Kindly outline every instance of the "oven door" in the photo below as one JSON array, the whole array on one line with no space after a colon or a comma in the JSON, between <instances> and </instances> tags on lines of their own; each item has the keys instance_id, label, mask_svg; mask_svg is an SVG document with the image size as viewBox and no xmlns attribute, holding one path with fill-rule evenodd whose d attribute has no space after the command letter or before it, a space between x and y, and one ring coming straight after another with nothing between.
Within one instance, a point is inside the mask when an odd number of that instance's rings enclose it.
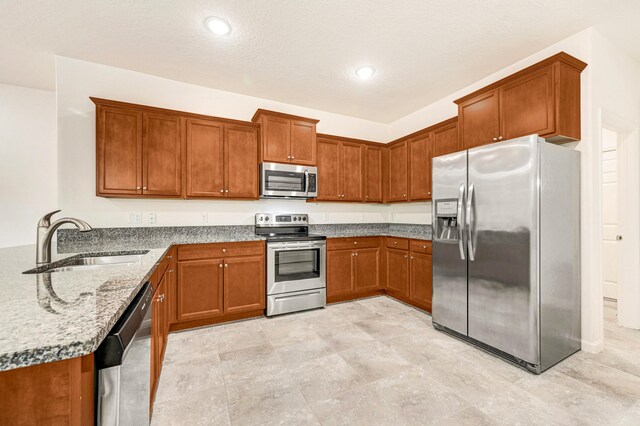
<instances>
[{"instance_id":1,"label":"oven door","mask_svg":"<svg viewBox=\"0 0 640 426\"><path fill-rule=\"evenodd\" d=\"M317 167L300 166L275 163L262 163L260 176L261 186L260 196L264 198L284 197L297 198L308 198L317 196Z\"/></svg>"},{"instance_id":2,"label":"oven door","mask_svg":"<svg viewBox=\"0 0 640 426\"><path fill-rule=\"evenodd\" d=\"M267 295L322 288L326 288L326 241L297 241L295 242L281 242L267 243Z\"/></svg>"}]
</instances>

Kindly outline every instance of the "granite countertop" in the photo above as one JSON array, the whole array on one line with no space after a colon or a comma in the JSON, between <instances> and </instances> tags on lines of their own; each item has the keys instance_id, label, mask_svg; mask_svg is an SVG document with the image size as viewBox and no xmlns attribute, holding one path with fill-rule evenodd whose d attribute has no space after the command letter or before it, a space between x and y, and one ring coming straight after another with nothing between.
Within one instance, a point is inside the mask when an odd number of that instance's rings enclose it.
<instances>
[{"instance_id":1,"label":"granite countertop","mask_svg":"<svg viewBox=\"0 0 640 426\"><path fill-rule=\"evenodd\" d=\"M82 253L103 254L116 254L133 250L148 250L137 263L126 265L112 265L95 269L63 272L28 274L21 273L35 267L35 245L0 249L0 289L4 296L0 302L0 371L82 356L94 352L151 275L154 268L168 248L175 244L247 241L264 240L255 234L253 225L232 226L127 228L100 228L84 233L69 229L58 230L58 242L52 246L52 258L54 262ZM333 237L368 236L390 236L421 239L431 239L431 228L427 225L369 224L310 225L310 232Z\"/></svg>"}]
</instances>

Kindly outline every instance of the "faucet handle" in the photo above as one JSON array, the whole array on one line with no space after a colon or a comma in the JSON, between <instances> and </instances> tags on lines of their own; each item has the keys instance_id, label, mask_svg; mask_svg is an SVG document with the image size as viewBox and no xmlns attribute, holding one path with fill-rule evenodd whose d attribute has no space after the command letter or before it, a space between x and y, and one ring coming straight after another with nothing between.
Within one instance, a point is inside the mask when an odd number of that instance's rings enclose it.
<instances>
[{"instance_id":1,"label":"faucet handle","mask_svg":"<svg viewBox=\"0 0 640 426\"><path fill-rule=\"evenodd\" d=\"M50 225L50 220L53 215L60 212L62 210L56 210L46 214L40 219L38 223L38 227L49 227Z\"/></svg>"}]
</instances>

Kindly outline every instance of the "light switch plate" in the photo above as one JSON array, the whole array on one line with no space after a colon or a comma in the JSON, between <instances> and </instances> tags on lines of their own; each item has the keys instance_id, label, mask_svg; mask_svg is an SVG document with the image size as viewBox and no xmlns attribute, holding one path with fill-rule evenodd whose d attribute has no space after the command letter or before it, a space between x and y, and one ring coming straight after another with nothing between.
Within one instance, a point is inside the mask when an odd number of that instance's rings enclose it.
<instances>
[{"instance_id":1,"label":"light switch plate","mask_svg":"<svg viewBox=\"0 0 640 426\"><path fill-rule=\"evenodd\" d=\"M129 223L132 224L140 224L142 221L142 216L140 212L130 212L129 215Z\"/></svg>"}]
</instances>

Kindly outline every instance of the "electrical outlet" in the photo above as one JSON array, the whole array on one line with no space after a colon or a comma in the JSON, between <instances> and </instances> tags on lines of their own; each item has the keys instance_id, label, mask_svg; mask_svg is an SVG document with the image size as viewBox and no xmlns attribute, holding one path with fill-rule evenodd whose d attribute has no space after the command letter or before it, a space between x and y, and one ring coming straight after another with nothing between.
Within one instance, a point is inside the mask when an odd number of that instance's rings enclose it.
<instances>
[{"instance_id":1,"label":"electrical outlet","mask_svg":"<svg viewBox=\"0 0 640 426\"><path fill-rule=\"evenodd\" d=\"M151 225L156 224L157 214L154 212L147 212L149 213L145 213L145 223Z\"/></svg>"},{"instance_id":2,"label":"electrical outlet","mask_svg":"<svg viewBox=\"0 0 640 426\"><path fill-rule=\"evenodd\" d=\"M140 224L142 221L142 216L140 212L130 212L129 215L129 223L132 224Z\"/></svg>"},{"instance_id":3,"label":"electrical outlet","mask_svg":"<svg viewBox=\"0 0 640 426\"><path fill-rule=\"evenodd\" d=\"M200 222L201 224L205 224L208 223L208 214L207 212L203 212L202 214L201 212L201 217Z\"/></svg>"}]
</instances>

